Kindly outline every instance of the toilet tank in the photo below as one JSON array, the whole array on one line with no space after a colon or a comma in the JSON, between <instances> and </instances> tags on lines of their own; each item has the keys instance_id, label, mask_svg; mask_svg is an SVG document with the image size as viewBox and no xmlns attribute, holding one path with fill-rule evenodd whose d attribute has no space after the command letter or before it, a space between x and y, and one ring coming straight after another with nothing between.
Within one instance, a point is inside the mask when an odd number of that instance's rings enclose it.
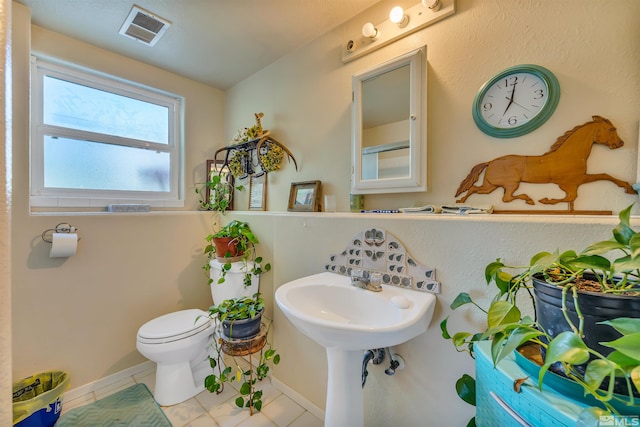
<instances>
[{"instance_id":1,"label":"toilet tank","mask_svg":"<svg viewBox=\"0 0 640 427\"><path fill-rule=\"evenodd\" d=\"M222 266L225 264L220 262L216 259L212 259L210 263L211 292L214 305L220 304L223 300L244 297L250 297L259 291L259 276L251 274L251 285L247 287L244 286L244 277L247 271L251 271L255 263L249 261L245 263L244 261L239 261L231 263L231 269L226 273L224 282L218 285L218 280L221 276Z\"/></svg>"}]
</instances>

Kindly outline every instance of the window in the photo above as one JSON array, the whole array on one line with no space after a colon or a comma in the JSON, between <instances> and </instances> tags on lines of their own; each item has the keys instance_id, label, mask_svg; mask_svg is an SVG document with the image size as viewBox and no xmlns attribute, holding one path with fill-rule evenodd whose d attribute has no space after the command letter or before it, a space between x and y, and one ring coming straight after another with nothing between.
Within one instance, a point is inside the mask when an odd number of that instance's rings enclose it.
<instances>
[{"instance_id":1,"label":"window","mask_svg":"<svg viewBox=\"0 0 640 427\"><path fill-rule=\"evenodd\" d=\"M142 203L157 207L184 207L181 186L181 100L177 96L102 75L34 58L32 69L31 195L30 202L32 207L82 207L101 208L113 203Z\"/></svg>"}]
</instances>

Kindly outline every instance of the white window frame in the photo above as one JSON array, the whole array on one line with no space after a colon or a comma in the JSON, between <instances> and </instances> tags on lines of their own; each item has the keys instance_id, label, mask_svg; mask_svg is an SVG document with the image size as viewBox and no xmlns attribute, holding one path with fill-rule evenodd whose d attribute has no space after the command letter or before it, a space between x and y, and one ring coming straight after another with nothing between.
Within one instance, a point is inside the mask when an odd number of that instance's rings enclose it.
<instances>
[{"instance_id":1,"label":"white window frame","mask_svg":"<svg viewBox=\"0 0 640 427\"><path fill-rule=\"evenodd\" d=\"M182 129L182 97L86 69L51 60L32 56L31 63L31 132L30 155L30 208L105 208L110 204L149 204L152 208L177 207L184 207L184 179ZM137 148L151 149L169 153L170 157L170 192L165 192L44 188L44 135L50 135L108 143ZM170 112L169 129L169 140L167 144L156 143L43 124L43 84L45 76L49 76L124 96L168 107Z\"/></svg>"}]
</instances>

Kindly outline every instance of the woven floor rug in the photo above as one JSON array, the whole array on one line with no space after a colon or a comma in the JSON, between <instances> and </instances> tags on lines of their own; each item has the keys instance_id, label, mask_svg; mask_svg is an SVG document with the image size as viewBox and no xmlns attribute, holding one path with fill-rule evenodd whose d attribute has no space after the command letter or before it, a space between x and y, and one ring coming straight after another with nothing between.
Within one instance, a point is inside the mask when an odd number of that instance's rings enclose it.
<instances>
[{"instance_id":1,"label":"woven floor rug","mask_svg":"<svg viewBox=\"0 0 640 427\"><path fill-rule=\"evenodd\" d=\"M130 427L134 426L165 427L173 427L154 399L151 393L145 384L137 384L128 388L84 406L72 409L60 417L56 427L76 427L80 426L103 427Z\"/></svg>"}]
</instances>

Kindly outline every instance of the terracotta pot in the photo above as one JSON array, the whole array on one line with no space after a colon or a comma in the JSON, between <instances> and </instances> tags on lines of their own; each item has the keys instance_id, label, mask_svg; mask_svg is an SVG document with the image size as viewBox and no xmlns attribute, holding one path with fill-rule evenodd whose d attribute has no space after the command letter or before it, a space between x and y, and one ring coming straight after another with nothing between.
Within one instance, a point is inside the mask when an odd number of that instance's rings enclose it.
<instances>
[{"instance_id":1,"label":"terracotta pot","mask_svg":"<svg viewBox=\"0 0 640 427\"><path fill-rule=\"evenodd\" d=\"M225 237L217 237L213 238L213 242L216 248L216 257L222 260L239 257L243 255L244 251L238 251L236 244L233 238Z\"/></svg>"}]
</instances>

